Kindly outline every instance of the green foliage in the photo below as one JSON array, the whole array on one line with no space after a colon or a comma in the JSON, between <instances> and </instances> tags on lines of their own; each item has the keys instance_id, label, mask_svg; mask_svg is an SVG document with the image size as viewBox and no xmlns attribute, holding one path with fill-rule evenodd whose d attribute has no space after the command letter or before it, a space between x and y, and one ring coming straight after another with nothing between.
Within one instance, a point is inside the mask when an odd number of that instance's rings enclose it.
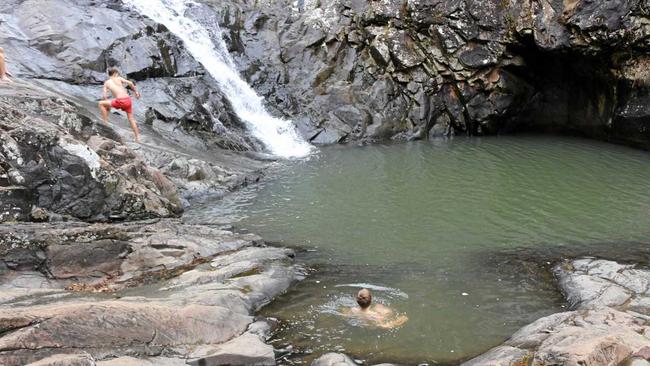
<instances>
[{"instance_id":1,"label":"green foliage","mask_svg":"<svg viewBox=\"0 0 650 366\"><path fill-rule=\"evenodd\" d=\"M503 10L507 10L511 8L511 4L509 0L500 0L497 4L497 9Z\"/></svg>"},{"instance_id":2,"label":"green foliage","mask_svg":"<svg viewBox=\"0 0 650 366\"><path fill-rule=\"evenodd\" d=\"M513 15L509 13L506 13L504 16L504 20L506 27L506 29L510 32L516 32L516 21Z\"/></svg>"}]
</instances>

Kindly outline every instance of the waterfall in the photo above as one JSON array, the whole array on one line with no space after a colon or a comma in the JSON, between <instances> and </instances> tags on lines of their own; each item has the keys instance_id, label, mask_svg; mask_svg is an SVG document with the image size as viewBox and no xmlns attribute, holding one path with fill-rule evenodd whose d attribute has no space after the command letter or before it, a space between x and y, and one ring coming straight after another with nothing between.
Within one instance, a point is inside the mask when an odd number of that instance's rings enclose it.
<instances>
[{"instance_id":1,"label":"waterfall","mask_svg":"<svg viewBox=\"0 0 650 366\"><path fill-rule=\"evenodd\" d=\"M261 141L272 154L286 158L307 156L312 148L297 132L292 122L271 116L263 105L263 99L240 77L233 60L229 53L218 24L211 24L214 37L211 37L210 31L197 21L186 16L187 4L193 2L185 0L122 0L127 4L142 14L159 23L164 25L184 42L185 47L189 52L210 74L217 82L225 96L229 99L237 116L246 123L248 129L254 137Z\"/></svg>"}]
</instances>

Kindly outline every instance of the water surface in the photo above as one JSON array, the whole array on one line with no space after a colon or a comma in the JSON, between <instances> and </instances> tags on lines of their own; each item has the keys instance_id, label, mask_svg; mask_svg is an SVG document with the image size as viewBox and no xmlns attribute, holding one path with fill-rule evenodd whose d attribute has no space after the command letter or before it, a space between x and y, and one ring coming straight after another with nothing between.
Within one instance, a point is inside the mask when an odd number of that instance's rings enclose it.
<instances>
[{"instance_id":1,"label":"water surface","mask_svg":"<svg viewBox=\"0 0 650 366\"><path fill-rule=\"evenodd\" d=\"M276 348L291 344L295 353L285 362L304 363L327 350L343 350L370 362L389 361L412 363L454 363L480 353L508 338L518 328L540 317L563 310L564 303L546 269L561 254L615 253L647 248L650 223L650 153L598 142L556 137L497 137L348 148L324 148L309 160L290 163L277 171L277 176L260 185L230 197L216 205L212 202L187 213L188 220L226 219L271 241L310 249L299 257L317 271L263 312L284 321L274 341ZM362 286L375 286L375 299L409 316L410 320L403 328L388 331L358 327L339 315L340 308L353 305L355 292Z\"/></svg>"}]
</instances>

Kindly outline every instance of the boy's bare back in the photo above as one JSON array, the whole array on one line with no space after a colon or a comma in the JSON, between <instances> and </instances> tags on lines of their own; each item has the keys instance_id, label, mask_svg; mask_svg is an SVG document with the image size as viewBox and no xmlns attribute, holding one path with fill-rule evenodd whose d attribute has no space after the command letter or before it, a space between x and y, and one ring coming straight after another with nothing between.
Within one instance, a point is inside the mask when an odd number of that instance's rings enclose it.
<instances>
[{"instance_id":1,"label":"boy's bare back","mask_svg":"<svg viewBox=\"0 0 650 366\"><path fill-rule=\"evenodd\" d=\"M357 293L357 302L360 307L354 307L343 310L343 315L350 316L363 320L367 323L383 328L394 328L403 325L409 319L404 315L398 314L390 308L381 304L377 304L371 305L372 297L370 290L364 288Z\"/></svg>"},{"instance_id":2,"label":"boy's bare back","mask_svg":"<svg viewBox=\"0 0 650 366\"><path fill-rule=\"evenodd\" d=\"M110 91L114 98L121 98L130 97L124 85L129 83L121 77L112 77L105 81L104 86L106 88Z\"/></svg>"}]
</instances>

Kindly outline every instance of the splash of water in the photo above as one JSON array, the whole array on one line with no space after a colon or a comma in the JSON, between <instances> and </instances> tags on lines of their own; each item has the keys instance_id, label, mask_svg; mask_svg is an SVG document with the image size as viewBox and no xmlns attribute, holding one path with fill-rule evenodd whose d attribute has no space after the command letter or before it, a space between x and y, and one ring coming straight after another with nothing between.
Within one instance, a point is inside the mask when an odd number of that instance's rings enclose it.
<instances>
[{"instance_id":1,"label":"splash of water","mask_svg":"<svg viewBox=\"0 0 650 366\"><path fill-rule=\"evenodd\" d=\"M235 112L241 120L245 122L252 135L261 141L275 155L288 158L307 156L313 148L300 137L291 121L276 118L270 115L263 106L263 98L257 95L253 89L241 78L229 53L221 32L217 24L211 25L215 37L210 37L210 31L197 21L186 16L185 13L191 1L181 0L124 0L124 3L153 20L164 25L184 42L186 48L204 67L218 83L222 91L230 101Z\"/></svg>"}]
</instances>

